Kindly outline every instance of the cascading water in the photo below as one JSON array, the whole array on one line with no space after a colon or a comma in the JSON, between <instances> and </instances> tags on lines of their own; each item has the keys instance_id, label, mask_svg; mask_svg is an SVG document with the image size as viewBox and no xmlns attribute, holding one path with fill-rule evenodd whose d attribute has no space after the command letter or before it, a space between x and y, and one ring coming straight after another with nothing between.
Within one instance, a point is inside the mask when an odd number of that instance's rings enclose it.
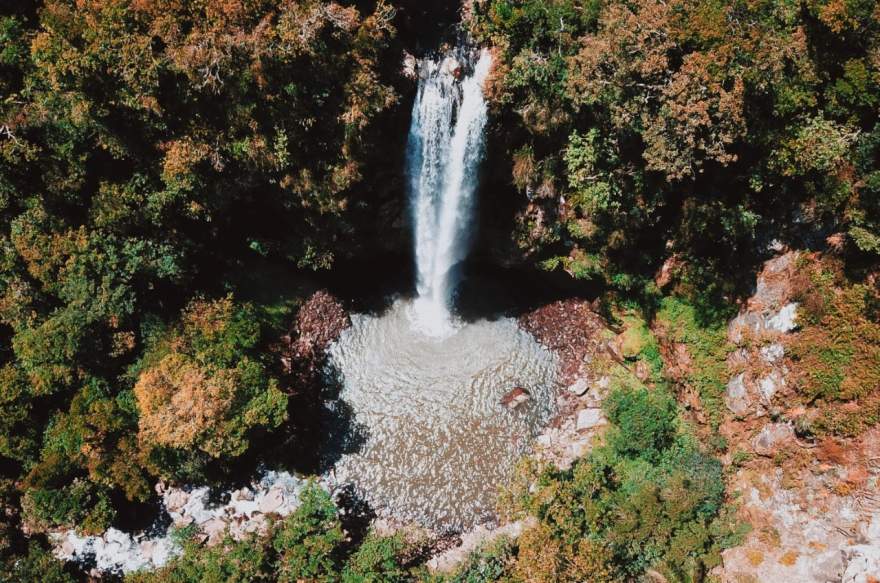
<instances>
[{"instance_id":1,"label":"cascading water","mask_svg":"<svg viewBox=\"0 0 880 583\"><path fill-rule=\"evenodd\" d=\"M461 80L463 69L474 56L468 50L436 60L424 60L420 67L420 83L413 110L408 150L408 171L411 181L410 192L414 226L418 300L414 304L417 323L426 331L434 335L443 335L451 330L451 304L456 283L456 267L466 256L471 216L479 168L483 153L487 108L483 93L483 87L491 66L491 55L485 50L480 52L471 72Z\"/></svg>"},{"instance_id":2,"label":"cascading water","mask_svg":"<svg viewBox=\"0 0 880 583\"><path fill-rule=\"evenodd\" d=\"M379 515L394 521L415 522L439 530L464 529L493 519L497 489L510 478L517 461L531 446L531 441L555 412L556 357L509 318L455 323L451 313L458 264L465 258L487 114L482 88L492 63L488 53L459 50L444 58L422 61L409 138L408 164L414 230L418 298L413 302L398 299L382 314L353 314L352 324L329 349L328 377L341 383L338 398L327 405L344 422L327 432L338 446L327 445L326 454L333 467L326 477L331 482L353 486ZM527 390L531 400L513 411L501 402L514 387Z\"/></svg>"}]
</instances>

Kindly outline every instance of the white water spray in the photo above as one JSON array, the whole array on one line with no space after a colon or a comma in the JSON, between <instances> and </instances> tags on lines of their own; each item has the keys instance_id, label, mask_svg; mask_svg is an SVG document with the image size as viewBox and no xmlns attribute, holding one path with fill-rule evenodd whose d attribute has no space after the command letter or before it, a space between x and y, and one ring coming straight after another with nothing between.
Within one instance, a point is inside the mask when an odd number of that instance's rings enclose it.
<instances>
[{"instance_id":1,"label":"white water spray","mask_svg":"<svg viewBox=\"0 0 880 583\"><path fill-rule=\"evenodd\" d=\"M432 335L445 336L452 330L451 306L456 285L456 268L467 254L468 236L479 167L483 153L487 108L483 93L483 87L491 66L490 53L484 50L479 55L471 74L460 80L462 68L459 56L448 56L436 61L426 59L420 65L420 83L414 107L408 145L408 171L411 182L411 198L414 226L418 297L414 305L416 320L420 327Z\"/></svg>"}]
</instances>

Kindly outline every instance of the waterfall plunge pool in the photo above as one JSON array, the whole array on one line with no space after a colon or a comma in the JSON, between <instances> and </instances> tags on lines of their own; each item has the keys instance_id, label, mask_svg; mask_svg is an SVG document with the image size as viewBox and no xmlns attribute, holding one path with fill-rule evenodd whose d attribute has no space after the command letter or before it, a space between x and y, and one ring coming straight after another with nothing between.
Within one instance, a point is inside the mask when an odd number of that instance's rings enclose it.
<instances>
[{"instance_id":1,"label":"waterfall plunge pool","mask_svg":"<svg viewBox=\"0 0 880 583\"><path fill-rule=\"evenodd\" d=\"M352 324L330 348L327 375L339 383L340 393L331 406L347 408L351 416L351 432L357 445L338 459L329 474L338 485L351 485L380 517L403 523L414 523L438 531L460 531L494 520L497 491L510 480L518 460L531 449L532 440L555 413L557 358L509 318L455 324L453 332L440 337L425 333L415 322L413 302L400 299L381 315L353 315ZM512 411L499 401L515 387L525 388L532 395L529 401Z\"/></svg>"}]
</instances>

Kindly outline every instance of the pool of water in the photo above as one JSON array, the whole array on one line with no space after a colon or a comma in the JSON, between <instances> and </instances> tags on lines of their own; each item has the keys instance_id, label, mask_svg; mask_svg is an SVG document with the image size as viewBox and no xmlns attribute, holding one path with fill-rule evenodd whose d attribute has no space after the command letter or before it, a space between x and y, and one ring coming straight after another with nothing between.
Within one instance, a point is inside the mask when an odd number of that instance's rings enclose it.
<instances>
[{"instance_id":1,"label":"pool of water","mask_svg":"<svg viewBox=\"0 0 880 583\"><path fill-rule=\"evenodd\" d=\"M334 407L346 409L356 444L336 461L330 473L337 482L352 485L378 515L443 531L461 530L493 520L498 489L508 481L518 460L529 451L533 439L555 412L557 358L509 318L455 324L452 331L440 337L422 332L414 322L413 303L400 299L380 315L353 315L352 324L329 349L328 375L341 385ZM528 390L532 399L515 410L510 410L499 401L516 386Z\"/></svg>"}]
</instances>

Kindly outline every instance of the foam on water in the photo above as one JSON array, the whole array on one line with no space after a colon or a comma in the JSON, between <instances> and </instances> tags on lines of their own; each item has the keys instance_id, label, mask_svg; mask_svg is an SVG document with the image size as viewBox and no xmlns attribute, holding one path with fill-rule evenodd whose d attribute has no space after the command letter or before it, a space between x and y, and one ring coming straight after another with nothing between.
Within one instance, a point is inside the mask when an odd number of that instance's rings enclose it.
<instances>
[{"instance_id":1,"label":"foam on water","mask_svg":"<svg viewBox=\"0 0 880 583\"><path fill-rule=\"evenodd\" d=\"M408 145L407 161L414 232L418 299L415 305L416 320L425 332L439 336L449 335L451 331L451 306L457 282L456 272L459 264L466 256L479 170L484 148L484 132L487 120L487 107L483 94L483 87L491 67L491 57L488 51L474 52L463 48L437 59L426 59L420 62L420 82L413 109Z\"/></svg>"}]
</instances>

